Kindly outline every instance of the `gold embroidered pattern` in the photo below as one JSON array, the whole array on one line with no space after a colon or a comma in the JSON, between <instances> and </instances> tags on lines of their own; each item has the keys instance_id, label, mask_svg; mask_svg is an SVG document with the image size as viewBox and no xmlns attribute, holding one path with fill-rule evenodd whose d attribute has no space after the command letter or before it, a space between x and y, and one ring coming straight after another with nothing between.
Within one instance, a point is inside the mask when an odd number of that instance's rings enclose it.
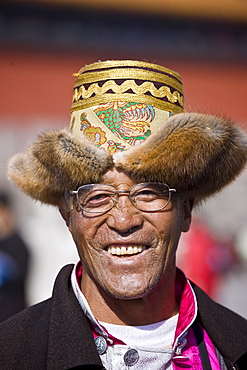
<instances>
[{"instance_id":1,"label":"gold embroidered pattern","mask_svg":"<svg viewBox=\"0 0 247 370\"><path fill-rule=\"evenodd\" d=\"M150 95L137 95L128 93L118 94L106 93L103 95L95 96L88 99L78 101L73 103L71 108L71 112L79 111L86 108L104 103L120 101L130 101L138 103L150 104L151 105L162 110L170 112L174 114L183 112L183 108L179 105L162 100L154 97Z\"/></svg>"},{"instance_id":2,"label":"gold embroidered pattern","mask_svg":"<svg viewBox=\"0 0 247 370\"><path fill-rule=\"evenodd\" d=\"M100 87L97 82L91 85L86 90L83 85L78 88L74 90L73 102L76 103L82 100L91 98L93 95L98 96L104 95L107 91L111 90L117 94L122 94L130 90L131 90L137 95L144 95L148 92L152 94L153 97L162 99L167 98L169 102L174 103L179 103L179 105L183 107L183 96L177 91L171 92L171 89L167 86L161 86L160 88L156 88L152 82L146 81L143 84L139 85L136 84L135 80L130 80L124 81L121 85L117 85L114 80L108 80Z\"/></svg>"},{"instance_id":3,"label":"gold embroidered pattern","mask_svg":"<svg viewBox=\"0 0 247 370\"><path fill-rule=\"evenodd\" d=\"M129 69L129 67L138 67L142 69L142 72L147 70L148 69L162 73L168 74L173 76L181 82L181 76L176 72L168 68L152 63L140 61L132 60L109 60L105 61L102 61L93 63L89 65L87 65L81 68L78 73L73 74L78 77L79 76L85 72L98 70L99 69L111 70L112 72L112 69L122 67L126 67L126 69Z\"/></svg>"},{"instance_id":4,"label":"gold embroidered pattern","mask_svg":"<svg viewBox=\"0 0 247 370\"><path fill-rule=\"evenodd\" d=\"M180 80L176 79L170 74L163 74L152 71L142 70L134 68L130 69L125 68L123 69L112 69L104 71L90 72L83 74L79 75L76 80L75 84L75 88L85 84L90 84L101 81L114 80L137 80L153 82L157 82L171 87L178 91L182 94L183 92L183 88L182 84Z\"/></svg>"}]
</instances>

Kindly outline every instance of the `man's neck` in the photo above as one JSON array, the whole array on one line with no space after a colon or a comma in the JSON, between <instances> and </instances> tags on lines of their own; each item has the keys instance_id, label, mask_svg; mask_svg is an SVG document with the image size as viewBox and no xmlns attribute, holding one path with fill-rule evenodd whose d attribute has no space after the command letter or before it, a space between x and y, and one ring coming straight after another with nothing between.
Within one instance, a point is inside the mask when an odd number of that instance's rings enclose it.
<instances>
[{"instance_id":1,"label":"man's neck","mask_svg":"<svg viewBox=\"0 0 247 370\"><path fill-rule=\"evenodd\" d=\"M164 282L161 280L153 291L144 297L136 299L119 299L109 296L105 292L99 291L95 284L91 280L84 272L81 287L82 285L82 290L88 302L93 313L97 320L119 325L132 325L136 326L152 324L169 318L178 313L178 305L175 298L175 277L169 283L164 285ZM90 280L90 285L89 283L88 279Z\"/></svg>"}]
</instances>

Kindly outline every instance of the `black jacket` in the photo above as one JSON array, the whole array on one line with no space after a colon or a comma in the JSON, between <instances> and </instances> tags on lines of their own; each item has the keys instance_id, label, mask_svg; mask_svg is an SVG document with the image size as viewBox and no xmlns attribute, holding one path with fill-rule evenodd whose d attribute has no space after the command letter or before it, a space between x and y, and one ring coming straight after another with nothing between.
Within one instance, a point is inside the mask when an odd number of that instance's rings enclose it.
<instances>
[{"instance_id":1,"label":"black jacket","mask_svg":"<svg viewBox=\"0 0 247 370\"><path fill-rule=\"evenodd\" d=\"M89 369L103 369L101 361L96 349L89 325L73 292L70 281L70 276L73 266L69 265L63 268L57 277L54 288L52 298L28 308L15 316L0 324L0 365L3 370L23 370L53 370L78 369L82 368ZM215 303L198 288L194 286L198 301L199 309L199 319L224 358L230 370L235 363L236 369L247 370L247 321L225 308Z\"/></svg>"}]
</instances>

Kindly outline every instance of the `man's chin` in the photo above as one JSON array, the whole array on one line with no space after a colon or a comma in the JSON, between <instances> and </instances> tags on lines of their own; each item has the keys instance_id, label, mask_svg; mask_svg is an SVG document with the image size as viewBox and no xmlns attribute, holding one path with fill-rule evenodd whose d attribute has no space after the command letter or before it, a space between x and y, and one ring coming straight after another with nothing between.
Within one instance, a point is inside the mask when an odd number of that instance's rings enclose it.
<instances>
[{"instance_id":1,"label":"man's chin","mask_svg":"<svg viewBox=\"0 0 247 370\"><path fill-rule=\"evenodd\" d=\"M109 289L109 288L105 290L105 293L112 298L120 300L131 300L140 299L148 295L154 288L156 284L154 283L155 284L143 286L143 284L139 286L129 284L126 286L122 287L118 285L119 286Z\"/></svg>"}]
</instances>

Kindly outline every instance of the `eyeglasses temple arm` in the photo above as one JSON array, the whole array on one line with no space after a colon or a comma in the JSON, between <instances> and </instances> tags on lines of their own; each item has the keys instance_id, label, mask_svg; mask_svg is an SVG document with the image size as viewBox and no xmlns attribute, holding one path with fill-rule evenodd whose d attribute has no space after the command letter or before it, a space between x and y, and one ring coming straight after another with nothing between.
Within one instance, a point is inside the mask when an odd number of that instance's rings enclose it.
<instances>
[{"instance_id":1,"label":"eyeglasses temple arm","mask_svg":"<svg viewBox=\"0 0 247 370\"><path fill-rule=\"evenodd\" d=\"M74 208L73 200L73 196L77 194L79 192L77 191L69 191L69 198L68 196L69 200L68 202L69 210L70 211L72 211Z\"/></svg>"}]
</instances>

